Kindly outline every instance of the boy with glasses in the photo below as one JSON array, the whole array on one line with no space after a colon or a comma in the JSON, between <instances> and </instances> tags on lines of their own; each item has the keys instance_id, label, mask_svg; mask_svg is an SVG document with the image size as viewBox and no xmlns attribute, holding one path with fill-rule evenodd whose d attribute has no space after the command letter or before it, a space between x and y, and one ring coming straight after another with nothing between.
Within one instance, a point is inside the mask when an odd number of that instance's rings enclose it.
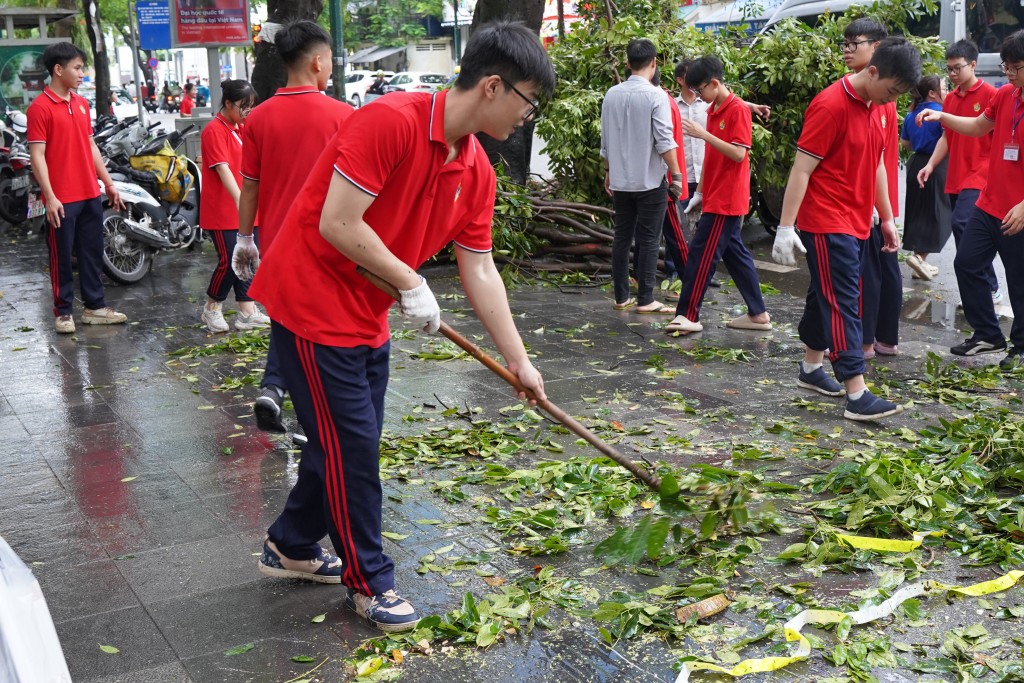
<instances>
[{"instance_id":1,"label":"boy with glasses","mask_svg":"<svg viewBox=\"0 0 1024 683\"><path fill-rule=\"evenodd\" d=\"M796 265L798 253L806 253L811 279L804 311L798 330L806 351L798 375L798 386L829 396L847 396L844 418L869 422L901 412L902 407L872 395L864 381L865 364L861 339L860 300L861 254L870 232L873 208L880 216L886 252L895 252L900 244L893 221L883 154L887 139L878 120L880 106L893 101L920 81L921 59L916 49L904 39L888 38L879 42L867 67L834 83L816 96L806 111L795 160L786 188L780 225L773 247L773 260L784 265ZM824 351L830 350L830 358L838 383L823 371Z\"/></svg>"},{"instance_id":2,"label":"boy with glasses","mask_svg":"<svg viewBox=\"0 0 1024 683\"><path fill-rule=\"evenodd\" d=\"M704 163L696 191L687 208L689 211L696 198L703 198L704 209L693 236L682 277L682 287L674 318L665 328L666 332L696 333L703 330L703 325L698 321L702 302L719 260L723 259L747 306L747 312L726 324L730 328L753 330L769 330L773 328L765 308L755 265L741 237L742 218L749 211L750 193L749 151L752 141L752 123L750 110L723 82L723 65L717 57L705 56L691 63L686 72L686 85L708 105L707 128L686 119L682 123L685 134L703 140L706 145Z\"/></svg>"},{"instance_id":3,"label":"boy with glasses","mask_svg":"<svg viewBox=\"0 0 1024 683\"><path fill-rule=\"evenodd\" d=\"M496 177L475 133L480 132L504 141L534 113L533 101L554 91L555 73L536 34L520 23L498 22L477 28L465 48L459 77L451 89L433 93L393 93L350 115L309 173L252 283L251 294L265 304L272 319L272 337L295 409L308 440L302 451L298 477L282 513L268 531L272 541L289 559L310 560L320 556L319 541L328 533L342 560L341 580L348 590L345 605L386 633L414 629L418 618L411 603L396 593L394 561L383 552L379 451L389 370L388 310L395 301L356 271L360 266L398 288L401 312L408 323L430 334L440 329L440 309L429 285L415 270L452 242L466 296L513 374L539 399L545 398L542 376L531 364L511 314L504 286L491 254Z\"/></svg>"},{"instance_id":4,"label":"boy with glasses","mask_svg":"<svg viewBox=\"0 0 1024 683\"><path fill-rule=\"evenodd\" d=\"M1009 371L1024 363L1024 156L1020 153L1024 136L1024 30L1012 34L1005 39L1000 53L1003 72L1010 82L1000 88L980 116L955 116L943 111L924 111L921 122L938 121L948 130L973 138L992 136L987 179L961 237L954 264L966 318L974 331L972 337L951 348L953 355L970 356L1004 351L1008 347L996 316L984 267L990 264L998 252L1005 266L1008 293L1014 317L1010 332L1012 347L999 365Z\"/></svg>"},{"instance_id":5,"label":"boy with glasses","mask_svg":"<svg viewBox=\"0 0 1024 683\"><path fill-rule=\"evenodd\" d=\"M958 249L965 228L973 213L976 203L988 177L990 152L992 138L990 134L979 137L966 136L944 126L943 134L927 164L919 171L917 179L922 188L936 168L948 154L945 191L950 196L952 233ZM955 88L945 97L942 110L953 117L977 117L982 115L997 92L996 88L975 75L979 49L971 40L961 40L948 47L946 54L946 71ZM993 264L982 264L980 273L988 284L992 302L998 302L1002 298ZM919 272L926 280L938 272ZM915 265L908 258L908 265L916 270Z\"/></svg>"},{"instance_id":6,"label":"boy with glasses","mask_svg":"<svg viewBox=\"0 0 1024 683\"><path fill-rule=\"evenodd\" d=\"M898 351L899 322L903 299L902 274L900 270L897 252L884 251L885 241L880 223L872 216L872 227L862 257L862 295L861 308L862 330L862 349L865 359L877 355L896 355ZM887 29L875 20L862 18L849 23L844 32L844 40L841 46L845 65L856 74L866 68L881 41L889 35ZM887 190L894 219L899 216L899 134L898 130L899 118L895 101L876 106L876 114L885 138L884 163L888 181Z\"/></svg>"}]
</instances>

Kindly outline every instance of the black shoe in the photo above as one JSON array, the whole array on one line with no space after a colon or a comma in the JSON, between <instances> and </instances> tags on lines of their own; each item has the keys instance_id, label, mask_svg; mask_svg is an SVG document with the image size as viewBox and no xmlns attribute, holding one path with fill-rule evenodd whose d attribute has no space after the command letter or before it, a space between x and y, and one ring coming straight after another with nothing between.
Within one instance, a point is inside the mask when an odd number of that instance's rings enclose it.
<instances>
[{"instance_id":1,"label":"black shoe","mask_svg":"<svg viewBox=\"0 0 1024 683\"><path fill-rule=\"evenodd\" d=\"M711 288L719 288L722 286L720 281L718 281L712 278L707 285Z\"/></svg>"},{"instance_id":2,"label":"black shoe","mask_svg":"<svg viewBox=\"0 0 1024 683\"><path fill-rule=\"evenodd\" d=\"M992 341L985 341L973 336L961 344L951 347L950 353L959 356L975 356L990 353L998 353L1006 350L1007 346L1005 339L1000 339Z\"/></svg>"},{"instance_id":3,"label":"black shoe","mask_svg":"<svg viewBox=\"0 0 1024 683\"><path fill-rule=\"evenodd\" d=\"M860 421L872 421L893 415L903 411L903 406L898 405L874 395L869 391L865 389L863 394L860 398L855 400L848 397L844 417L851 420Z\"/></svg>"},{"instance_id":4,"label":"black shoe","mask_svg":"<svg viewBox=\"0 0 1024 683\"><path fill-rule=\"evenodd\" d=\"M257 420L257 425L261 430L280 433L285 433L286 429L282 419L282 412L283 392L275 386L267 386L262 391L254 403L253 410Z\"/></svg>"},{"instance_id":5,"label":"black shoe","mask_svg":"<svg viewBox=\"0 0 1024 683\"><path fill-rule=\"evenodd\" d=\"M799 387L812 390L826 396L835 397L840 397L846 394L844 387L831 377L820 367L809 373L805 372L801 362L797 384Z\"/></svg>"},{"instance_id":6,"label":"black shoe","mask_svg":"<svg viewBox=\"0 0 1024 683\"><path fill-rule=\"evenodd\" d=\"M305 434L303 429L297 421L293 425L293 430L291 434L291 437L293 444L300 447L305 445L308 441L308 438Z\"/></svg>"},{"instance_id":7,"label":"black shoe","mask_svg":"<svg viewBox=\"0 0 1024 683\"><path fill-rule=\"evenodd\" d=\"M1007 371L1012 371L1024 367L1024 347L1016 346L1010 348L1006 356L1000 362L1000 369Z\"/></svg>"}]
</instances>

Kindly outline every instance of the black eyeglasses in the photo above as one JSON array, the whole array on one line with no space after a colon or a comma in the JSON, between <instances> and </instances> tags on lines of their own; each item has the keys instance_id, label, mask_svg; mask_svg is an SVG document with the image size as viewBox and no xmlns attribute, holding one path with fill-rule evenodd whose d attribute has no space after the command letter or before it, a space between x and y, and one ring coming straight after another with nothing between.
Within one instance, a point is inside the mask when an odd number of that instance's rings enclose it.
<instances>
[{"instance_id":1,"label":"black eyeglasses","mask_svg":"<svg viewBox=\"0 0 1024 683\"><path fill-rule=\"evenodd\" d=\"M526 122L530 121L535 115L540 103L538 100L528 98L503 76L498 75L502 81L510 88L525 102L530 105L530 109L523 117L523 121Z\"/></svg>"},{"instance_id":2,"label":"black eyeglasses","mask_svg":"<svg viewBox=\"0 0 1024 683\"><path fill-rule=\"evenodd\" d=\"M839 44L841 51L846 52L853 52L857 50L861 44L870 43L874 41L868 39L857 41L844 41Z\"/></svg>"},{"instance_id":3,"label":"black eyeglasses","mask_svg":"<svg viewBox=\"0 0 1024 683\"><path fill-rule=\"evenodd\" d=\"M957 76L961 71L961 70L970 66L968 63L952 66L947 66L945 69L948 75L953 76Z\"/></svg>"},{"instance_id":4,"label":"black eyeglasses","mask_svg":"<svg viewBox=\"0 0 1024 683\"><path fill-rule=\"evenodd\" d=\"M1024 69L1024 65L1018 66L1013 66L1008 64L1004 62L1000 62L1000 67L1003 73L1008 76L1016 76L1016 74Z\"/></svg>"},{"instance_id":5,"label":"black eyeglasses","mask_svg":"<svg viewBox=\"0 0 1024 683\"><path fill-rule=\"evenodd\" d=\"M709 82L702 85L697 88L690 88L691 92L701 98L703 90L707 88L711 84Z\"/></svg>"}]
</instances>

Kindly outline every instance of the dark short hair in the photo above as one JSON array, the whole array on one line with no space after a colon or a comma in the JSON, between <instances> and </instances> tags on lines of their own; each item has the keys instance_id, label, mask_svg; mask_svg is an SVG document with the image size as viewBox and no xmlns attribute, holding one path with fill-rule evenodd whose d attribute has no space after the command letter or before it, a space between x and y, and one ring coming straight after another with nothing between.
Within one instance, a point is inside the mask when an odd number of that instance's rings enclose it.
<instances>
[{"instance_id":1,"label":"dark short hair","mask_svg":"<svg viewBox=\"0 0 1024 683\"><path fill-rule=\"evenodd\" d=\"M715 55L706 55L695 60L691 63L686 72L685 81L688 87L694 87L702 85L713 79L723 80L724 74L722 62Z\"/></svg>"},{"instance_id":2,"label":"dark short hair","mask_svg":"<svg viewBox=\"0 0 1024 683\"><path fill-rule=\"evenodd\" d=\"M977 45L972 41L968 39L962 39L951 44L946 50L945 57L948 60L959 58L964 58L968 63L977 61L979 50Z\"/></svg>"},{"instance_id":3,"label":"dark short hair","mask_svg":"<svg viewBox=\"0 0 1024 683\"><path fill-rule=\"evenodd\" d=\"M919 83L921 77L922 65L920 51L905 39L900 37L891 37L883 40L875 51L868 66L875 66L880 79L893 79L907 90Z\"/></svg>"},{"instance_id":4,"label":"dark short hair","mask_svg":"<svg viewBox=\"0 0 1024 683\"><path fill-rule=\"evenodd\" d=\"M185 92L192 92L195 88L194 84L188 81L184 87Z\"/></svg>"},{"instance_id":5,"label":"dark short hair","mask_svg":"<svg viewBox=\"0 0 1024 683\"><path fill-rule=\"evenodd\" d=\"M657 87L661 88L661 73L659 67L655 67L654 71L651 77L651 83Z\"/></svg>"},{"instance_id":6,"label":"dark short hair","mask_svg":"<svg viewBox=\"0 0 1024 683\"><path fill-rule=\"evenodd\" d=\"M915 109L922 103L928 100L930 92L934 91L941 92L941 84L940 77L936 75L925 75L911 91L912 102L911 106L911 110Z\"/></svg>"},{"instance_id":7,"label":"dark short hair","mask_svg":"<svg viewBox=\"0 0 1024 683\"><path fill-rule=\"evenodd\" d=\"M888 37L889 33L885 26L873 19L864 17L855 20L845 27L844 33L844 37L849 40L862 35L873 42L877 42L883 40Z\"/></svg>"},{"instance_id":8,"label":"dark short hair","mask_svg":"<svg viewBox=\"0 0 1024 683\"><path fill-rule=\"evenodd\" d=\"M221 88L222 94L220 108L223 108L227 102L233 102L241 107L252 106L256 103L257 98L257 94L252 85L247 81L243 79L234 79L232 80L226 80L221 83Z\"/></svg>"},{"instance_id":9,"label":"dark short hair","mask_svg":"<svg viewBox=\"0 0 1024 683\"><path fill-rule=\"evenodd\" d=\"M537 34L521 23L503 20L489 23L476 30L467 43L460 65L460 72L454 86L461 90L470 90L482 79L491 75L499 75L509 83L532 82L545 97L550 97L554 90L556 81L555 72Z\"/></svg>"},{"instance_id":10,"label":"dark short hair","mask_svg":"<svg viewBox=\"0 0 1024 683\"><path fill-rule=\"evenodd\" d=\"M307 20L303 20L287 24L275 33L273 40L275 46L286 66L292 67L303 58L309 56L317 48L321 46L331 47L332 43L330 34L315 22Z\"/></svg>"},{"instance_id":11,"label":"dark short hair","mask_svg":"<svg viewBox=\"0 0 1024 683\"><path fill-rule=\"evenodd\" d=\"M631 70L638 70L647 66L649 63L657 58L657 49L651 40L645 39L633 39L628 43L626 52L627 56L627 63Z\"/></svg>"},{"instance_id":12,"label":"dark short hair","mask_svg":"<svg viewBox=\"0 0 1024 683\"><path fill-rule=\"evenodd\" d=\"M59 65L63 68L70 62L76 58L80 58L86 62L86 53L71 42L62 42L49 45L43 52L42 60L44 67L49 75L53 76L55 67Z\"/></svg>"},{"instance_id":13,"label":"dark short hair","mask_svg":"<svg viewBox=\"0 0 1024 683\"><path fill-rule=\"evenodd\" d=\"M1000 53L1000 57L1003 62L1015 62L1024 61L1024 30L1019 30L1006 37L1003 41Z\"/></svg>"},{"instance_id":14,"label":"dark short hair","mask_svg":"<svg viewBox=\"0 0 1024 683\"><path fill-rule=\"evenodd\" d=\"M689 67L694 61L690 59L683 59L678 62L675 67L674 71L674 75L677 79L681 78L685 80L685 76Z\"/></svg>"}]
</instances>

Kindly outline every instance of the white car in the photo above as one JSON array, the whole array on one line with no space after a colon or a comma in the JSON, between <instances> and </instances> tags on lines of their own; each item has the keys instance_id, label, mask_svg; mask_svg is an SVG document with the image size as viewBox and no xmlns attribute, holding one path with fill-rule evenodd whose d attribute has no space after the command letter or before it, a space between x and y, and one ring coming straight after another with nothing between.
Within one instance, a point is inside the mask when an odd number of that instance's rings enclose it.
<instances>
[{"instance_id":1,"label":"white car","mask_svg":"<svg viewBox=\"0 0 1024 683\"><path fill-rule=\"evenodd\" d=\"M400 72L393 77L385 87L385 92L405 91L410 92L434 92L440 89L449 81L450 77L439 73L423 72Z\"/></svg>"},{"instance_id":2,"label":"white car","mask_svg":"<svg viewBox=\"0 0 1024 683\"><path fill-rule=\"evenodd\" d=\"M123 88L112 88L111 93L115 99L113 106L113 113L116 118L120 120L125 118L138 115L138 109L137 105L126 93ZM94 87L81 86L76 92L88 101L90 106L90 117L95 120L97 113L96 100L96 92ZM110 111L109 108L100 113L109 115Z\"/></svg>"},{"instance_id":3,"label":"white car","mask_svg":"<svg viewBox=\"0 0 1024 683\"><path fill-rule=\"evenodd\" d=\"M353 70L346 73L345 84L346 97L351 105L357 108L366 102L366 97L367 91L376 78L376 71L360 70ZM394 77L395 73L391 71L383 71L385 82Z\"/></svg>"}]
</instances>

